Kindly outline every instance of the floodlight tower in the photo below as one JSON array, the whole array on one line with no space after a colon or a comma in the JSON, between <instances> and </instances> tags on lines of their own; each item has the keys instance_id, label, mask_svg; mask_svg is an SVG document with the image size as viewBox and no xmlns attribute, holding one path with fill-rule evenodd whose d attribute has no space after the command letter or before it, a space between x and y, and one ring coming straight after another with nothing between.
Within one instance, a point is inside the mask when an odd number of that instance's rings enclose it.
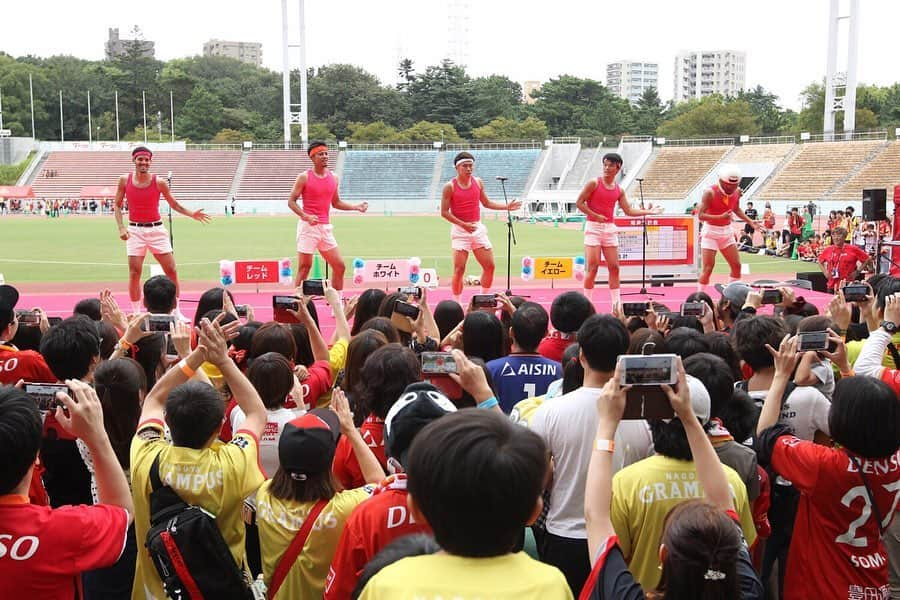
<instances>
[{"instance_id":1,"label":"floodlight tower","mask_svg":"<svg viewBox=\"0 0 900 600\"><path fill-rule=\"evenodd\" d=\"M457 65L469 66L470 21L470 17L472 9L470 0L448 0L448 21L447 56Z\"/></svg>"},{"instance_id":2,"label":"floodlight tower","mask_svg":"<svg viewBox=\"0 0 900 600\"><path fill-rule=\"evenodd\" d=\"M296 124L301 125L301 140L305 148L308 143L307 77L306 55L305 14L305 0L296 0L298 7L298 20L299 44L289 44L289 33L288 0L281 0L282 12L282 26L283 30L282 43L283 67L283 120L285 149L289 149L291 142L291 125ZM290 52L291 48L299 49L299 55L300 95L299 102L292 102L291 97L290 75L291 69Z\"/></svg>"},{"instance_id":3,"label":"floodlight tower","mask_svg":"<svg viewBox=\"0 0 900 600\"><path fill-rule=\"evenodd\" d=\"M833 139L834 135L836 113L843 110L844 118L844 134L849 139L855 130L855 120L859 23L859 0L845 0L844 5L845 11L841 11L841 0L830 0L827 59L826 72L824 122L823 131L826 139ZM846 52L846 63L843 70L838 70L839 34L844 24L846 47L840 49Z\"/></svg>"}]
</instances>

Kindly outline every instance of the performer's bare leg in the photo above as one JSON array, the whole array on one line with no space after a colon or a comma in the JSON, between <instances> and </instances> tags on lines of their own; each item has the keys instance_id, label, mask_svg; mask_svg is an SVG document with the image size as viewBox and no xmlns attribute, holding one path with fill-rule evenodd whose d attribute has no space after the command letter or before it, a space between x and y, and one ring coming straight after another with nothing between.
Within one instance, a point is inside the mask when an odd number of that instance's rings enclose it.
<instances>
[{"instance_id":1,"label":"performer's bare leg","mask_svg":"<svg viewBox=\"0 0 900 600\"><path fill-rule=\"evenodd\" d=\"M320 252L323 258L332 270L332 287L340 292L343 288L345 271L346 267L341 255L338 247L336 247Z\"/></svg>"},{"instance_id":2,"label":"performer's bare leg","mask_svg":"<svg viewBox=\"0 0 900 600\"><path fill-rule=\"evenodd\" d=\"M133 305L140 302L141 296L141 278L144 256L128 256L129 278L129 296Z\"/></svg>"},{"instance_id":3,"label":"performer's bare leg","mask_svg":"<svg viewBox=\"0 0 900 600\"><path fill-rule=\"evenodd\" d=\"M473 250L474 256L482 268L482 273L480 278L482 293L489 293L493 282L495 268L495 264L492 249L488 248L479 248Z\"/></svg>"},{"instance_id":4,"label":"performer's bare leg","mask_svg":"<svg viewBox=\"0 0 900 600\"><path fill-rule=\"evenodd\" d=\"M585 260L586 264L585 275L583 286L585 296L592 300L593 296L593 290L595 285L596 275L601 262L601 246L591 246L585 245Z\"/></svg>"},{"instance_id":5,"label":"performer's bare leg","mask_svg":"<svg viewBox=\"0 0 900 600\"><path fill-rule=\"evenodd\" d=\"M617 304L620 302L620 279L619 266L618 247L614 246L601 246L602 253L607 265L609 275L608 280L608 286L610 290L611 298L612 303Z\"/></svg>"},{"instance_id":6,"label":"performer's bare leg","mask_svg":"<svg viewBox=\"0 0 900 600\"><path fill-rule=\"evenodd\" d=\"M464 250L453 250L453 274L451 284L451 289L454 297L458 302L463 288L463 278L465 274L465 270L468 257L468 252Z\"/></svg>"},{"instance_id":7,"label":"performer's bare leg","mask_svg":"<svg viewBox=\"0 0 900 600\"><path fill-rule=\"evenodd\" d=\"M701 252L701 271L698 278L698 282L701 286L705 286L709 284L711 274L715 265L717 250L711 249L703 248Z\"/></svg>"},{"instance_id":8,"label":"performer's bare leg","mask_svg":"<svg viewBox=\"0 0 900 600\"><path fill-rule=\"evenodd\" d=\"M298 261L297 274L295 280L295 287L301 285L302 281L306 279L311 268L312 262L312 254L298 253Z\"/></svg>"},{"instance_id":9,"label":"performer's bare leg","mask_svg":"<svg viewBox=\"0 0 900 600\"><path fill-rule=\"evenodd\" d=\"M741 279L741 263L739 253L738 246L735 244L720 250L722 254L728 263L730 268L730 277L731 281L736 281Z\"/></svg>"}]
</instances>

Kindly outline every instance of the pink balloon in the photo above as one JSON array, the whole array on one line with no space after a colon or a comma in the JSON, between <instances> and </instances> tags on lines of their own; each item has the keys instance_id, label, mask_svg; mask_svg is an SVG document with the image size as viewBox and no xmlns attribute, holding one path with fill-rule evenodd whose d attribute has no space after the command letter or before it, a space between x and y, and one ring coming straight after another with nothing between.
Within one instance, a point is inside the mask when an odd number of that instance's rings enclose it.
<instances>
[{"instance_id":1,"label":"pink balloon","mask_svg":"<svg viewBox=\"0 0 900 600\"><path fill-rule=\"evenodd\" d=\"M362 274L358 274L354 276L353 281L354 284L359 285L363 283L363 278Z\"/></svg>"},{"instance_id":2,"label":"pink balloon","mask_svg":"<svg viewBox=\"0 0 900 600\"><path fill-rule=\"evenodd\" d=\"M410 265L409 272L411 274L419 274L420 270L420 269L419 265Z\"/></svg>"},{"instance_id":3,"label":"pink balloon","mask_svg":"<svg viewBox=\"0 0 900 600\"><path fill-rule=\"evenodd\" d=\"M583 281L585 276L585 275L584 271L574 271L574 276L577 281Z\"/></svg>"},{"instance_id":4,"label":"pink balloon","mask_svg":"<svg viewBox=\"0 0 900 600\"><path fill-rule=\"evenodd\" d=\"M525 266L532 266L533 264L533 259L530 257L524 257L522 260L522 265Z\"/></svg>"}]
</instances>

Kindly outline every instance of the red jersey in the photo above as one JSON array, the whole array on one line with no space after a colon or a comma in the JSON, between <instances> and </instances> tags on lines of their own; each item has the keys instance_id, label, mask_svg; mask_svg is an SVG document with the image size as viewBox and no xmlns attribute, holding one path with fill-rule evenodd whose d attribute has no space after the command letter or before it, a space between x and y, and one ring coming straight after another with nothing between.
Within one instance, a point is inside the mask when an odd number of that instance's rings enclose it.
<instances>
[{"instance_id":1,"label":"red jersey","mask_svg":"<svg viewBox=\"0 0 900 600\"><path fill-rule=\"evenodd\" d=\"M738 206L741 194L739 189L729 195L724 192L717 183L710 188L712 192L713 196L708 206L707 215L713 217L721 217L706 221L711 225L722 226L726 226L731 224L731 214L734 207Z\"/></svg>"},{"instance_id":2,"label":"red jersey","mask_svg":"<svg viewBox=\"0 0 900 600\"><path fill-rule=\"evenodd\" d=\"M335 476L341 483L345 489L355 489L363 486L367 483L363 475L357 459L353 452L351 444L346 436L342 436L338 442L333 461L332 470ZM386 457L384 445L384 421L374 415L370 414L359 429L362 437L379 461L383 468L386 468Z\"/></svg>"},{"instance_id":3,"label":"red jersey","mask_svg":"<svg viewBox=\"0 0 900 600\"><path fill-rule=\"evenodd\" d=\"M869 256L865 251L854 245L846 243L839 248L834 245L826 247L819 256L819 262L826 266L830 275L827 285L829 289L833 289L841 280L849 280L852 273L856 268L858 262L864 262L868 260Z\"/></svg>"},{"instance_id":4,"label":"red jersey","mask_svg":"<svg viewBox=\"0 0 900 600\"><path fill-rule=\"evenodd\" d=\"M318 218L318 224L330 224L330 209L337 187L337 181L331 171L327 169L324 176L317 175L314 170L308 170L306 183L302 195L304 212L314 215Z\"/></svg>"},{"instance_id":5,"label":"red jersey","mask_svg":"<svg viewBox=\"0 0 900 600\"><path fill-rule=\"evenodd\" d=\"M575 333L569 334L565 334L557 331L553 331L541 341L538 347L538 353L547 358L561 363L564 351L571 344L577 342Z\"/></svg>"},{"instance_id":6,"label":"red jersey","mask_svg":"<svg viewBox=\"0 0 900 600\"><path fill-rule=\"evenodd\" d=\"M56 509L28 504L26 498L14 495L0 496L0 581L14 589L14 597L68 600L81 596L80 577L82 572L112 565L118 560L124 547L128 521L128 513L120 507L106 505L84 506L68 506Z\"/></svg>"},{"instance_id":7,"label":"red jersey","mask_svg":"<svg viewBox=\"0 0 900 600\"><path fill-rule=\"evenodd\" d=\"M481 187L475 178L471 177L469 188L462 188L454 177L452 180L453 191L450 202L450 213L464 222L475 223L480 221L480 209Z\"/></svg>"},{"instance_id":8,"label":"red jersey","mask_svg":"<svg viewBox=\"0 0 900 600\"><path fill-rule=\"evenodd\" d=\"M621 190L617 183L612 189L608 189L601 178L597 178L597 186L588 200L587 205L589 209L605 217L606 222L612 222L614 217L614 209L621 196ZM599 222L599 220L589 213L586 220L593 222Z\"/></svg>"},{"instance_id":9,"label":"red jersey","mask_svg":"<svg viewBox=\"0 0 900 600\"><path fill-rule=\"evenodd\" d=\"M158 187L156 175L151 175L151 179L150 184L146 187L138 187L133 183L132 174L128 174L125 193L128 202L129 220L133 222L146 223L160 221L159 204L160 192Z\"/></svg>"},{"instance_id":10,"label":"red jersey","mask_svg":"<svg viewBox=\"0 0 900 600\"><path fill-rule=\"evenodd\" d=\"M48 383L54 383L58 380L47 365L42 355L34 350L19 350L13 345L0 345L0 384L15 385L20 379L27 382Z\"/></svg>"},{"instance_id":11,"label":"red jersey","mask_svg":"<svg viewBox=\"0 0 900 600\"><path fill-rule=\"evenodd\" d=\"M357 507L346 522L326 580L324 600L335 600L349 598L366 565L380 550L393 541L404 536L421 533L430 534L431 530L426 523L415 522L407 506L406 477L403 473L390 477L378 487L372 496Z\"/></svg>"},{"instance_id":12,"label":"red jersey","mask_svg":"<svg viewBox=\"0 0 900 600\"><path fill-rule=\"evenodd\" d=\"M801 493L788 557L784 593L784 599L831 598L889 598L887 557L880 533L888 527L900 500L900 449L888 458L880 459L853 458L844 450L833 449L787 435L779 437L774 445L771 464L776 472L792 482L796 489ZM870 494L877 506L873 509Z\"/></svg>"}]
</instances>

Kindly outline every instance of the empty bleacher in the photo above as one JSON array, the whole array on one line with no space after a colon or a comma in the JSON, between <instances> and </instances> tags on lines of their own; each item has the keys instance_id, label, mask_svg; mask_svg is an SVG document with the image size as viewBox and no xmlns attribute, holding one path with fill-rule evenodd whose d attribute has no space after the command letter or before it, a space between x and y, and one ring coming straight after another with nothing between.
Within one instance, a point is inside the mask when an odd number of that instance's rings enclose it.
<instances>
[{"instance_id":1,"label":"empty bleacher","mask_svg":"<svg viewBox=\"0 0 900 600\"><path fill-rule=\"evenodd\" d=\"M747 144L737 147L727 158L727 162L736 164L747 163L776 163L781 161L784 157L788 155L795 145L791 143L783 144Z\"/></svg>"},{"instance_id":2,"label":"empty bleacher","mask_svg":"<svg viewBox=\"0 0 900 600\"><path fill-rule=\"evenodd\" d=\"M31 184L37 197L50 198L78 198L82 187L92 185L106 185L115 186L121 174L133 171L134 167L129 152L104 152L56 151L50 153ZM154 153L151 171L161 177L172 171L172 190L176 198L182 200L225 200L231 187L240 158L240 151L161 151Z\"/></svg>"},{"instance_id":3,"label":"empty bleacher","mask_svg":"<svg viewBox=\"0 0 900 600\"><path fill-rule=\"evenodd\" d=\"M863 189L878 188L887 188L890 197L894 186L900 184L900 141L894 141L880 154L864 166L830 197L836 199L859 200Z\"/></svg>"},{"instance_id":4,"label":"empty bleacher","mask_svg":"<svg viewBox=\"0 0 900 600\"><path fill-rule=\"evenodd\" d=\"M429 199L431 182L438 154L433 151L379 150L363 151L348 150L346 154L341 173L340 192L342 200L357 201L377 199L424 201Z\"/></svg>"},{"instance_id":5,"label":"empty bleacher","mask_svg":"<svg viewBox=\"0 0 900 600\"><path fill-rule=\"evenodd\" d=\"M703 177L731 150L733 146L703 146L697 147L663 146L643 174L643 197L653 200L664 199L684 199L694 187L698 185ZM637 194L637 182L630 186L628 193L631 197Z\"/></svg>"},{"instance_id":6,"label":"empty bleacher","mask_svg":"<svg viewBox=\"0 0 900 600\"><path fill-rule=\"evenodd\" d=\"M505 185L507 195L509 199L522 196L535 164L541 153L541 149L506 149L504 150L476 150L470 151L475 157L475 176L481 178L484 184L484 188L489 198L495 201L503 202L503 190L496 176L503 176L508 178ZM441 175L442 184L456 176L456 171L453 164L454 151L447 151Z\"/></svg>"},{"instance_id":7,"label":"empty bleacher","mask_svg":"<svg viewBox=\"0 0 900 600\"><path fill-rule=\"evenodd\" d=\"M789 162L770 180L756 197L760 199L816 200L821 198L868 156L885 143L881 141L852 141L850 142L814 142L802 144L799 150Z\"/></svg>"},{"instance_id":8,"label":"empty bleacher","mask_svg":"<svg viewBox=\"0 0 900 600\"><path fill-rule=\"evenodd\" d=\"M287 200L297 176L302 172L312 168L312 161L303 150L253 150L248 153L244 169L235 198L239 200ZM337 149L329 148L328 168L334 169L336 165Z\"/></svg>"}]
</instances>

